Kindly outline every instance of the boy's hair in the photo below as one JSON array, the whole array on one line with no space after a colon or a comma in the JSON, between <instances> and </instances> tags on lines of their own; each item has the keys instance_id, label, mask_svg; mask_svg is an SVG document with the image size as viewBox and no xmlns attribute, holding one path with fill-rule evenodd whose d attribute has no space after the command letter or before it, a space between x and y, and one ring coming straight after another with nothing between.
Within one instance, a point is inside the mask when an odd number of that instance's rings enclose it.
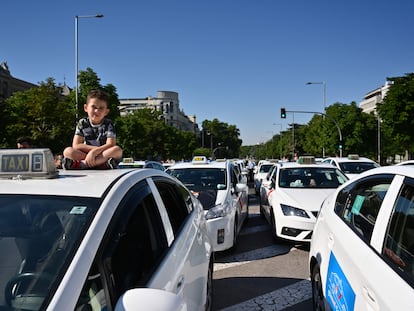
<instances>
[{"instance_id":1,"label":"boy's hair","mask_svg":"<svg viewBox=\"0 0 414 311\"><path fill-rule=\"evenodd\" d=\"M23 137L19 137L16 141L17 144L22 144L27 143L28 145L32 145L32 139L29 137L25 136Z\"/></svg>"},{"instance_id":2,"label":"boy's hair","mask_svg":"<svg viewBox=\"0 0 414 311\"><path fill-rule=\"evenodd\" d=\"M95 98L96 98L100 100L104 101L108 104L109 99L107 94L103 91L98 89L94 89L89 92L87 98L86 103L88 103L90 99Z\"/></svg>"}]
</instances>

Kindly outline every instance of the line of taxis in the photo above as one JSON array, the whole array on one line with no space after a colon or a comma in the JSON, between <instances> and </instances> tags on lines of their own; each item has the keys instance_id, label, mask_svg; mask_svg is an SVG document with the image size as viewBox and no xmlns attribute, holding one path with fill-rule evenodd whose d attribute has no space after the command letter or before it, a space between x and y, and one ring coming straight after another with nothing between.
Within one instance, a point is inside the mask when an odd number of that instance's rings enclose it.
<instances>
[{"instance_id":1,"label":"line of taxis","mask_svg":"<svg viewBox=\"0 0 414 311\"><path fill-rule=\"evenodd\" d=\"M318 165L306 162L275 164L263 181L260 191L260 212L272 225L274 237L295 241L310 242L309 263L310 278L312 285L312 304L314 310L414 310L414 166L412 161L389 167L380 167L371 160L353 155L348 158L330 158ZM344 163L349 180L342 171L337 171Z\"/></svg>"},{"instance_id":2,"label":"line of taxis","mask_svg":"<svg viewBox=\"0 0 414 311\"><path fill-rule=\"evenodd\" d=\"M144 169L56 171L51 151L47 149L0 150L0 294L0 310L134 310L138 307L145 310L211 310L214 252L234 248L237 242L237 236L248 216L248 188L237 164L229 160L209 162L205 157L195 157L192 162L172 165L167 171ZM313 310L414 310L414 166L410 165L376 168L360 174L350 180L337 168L329 164L314 164L310 159L302 158L296 163L275 163L260 187L260 212L272 224L274 238L310 243L309 264L313 295Z\"/></svg>"}]
</instances>

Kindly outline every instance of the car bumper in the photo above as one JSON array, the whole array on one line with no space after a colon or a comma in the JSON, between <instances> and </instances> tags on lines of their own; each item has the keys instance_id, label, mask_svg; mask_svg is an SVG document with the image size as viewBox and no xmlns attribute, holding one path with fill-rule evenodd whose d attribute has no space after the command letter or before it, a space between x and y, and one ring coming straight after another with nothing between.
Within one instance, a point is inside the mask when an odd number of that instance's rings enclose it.
<instances>
[{"instance_id":1,"label":"car bumper","mask_svg":"<svg viewBox=\"0 0 414 311\"><path fill-rule=\"evenodd\" d=\"M295 241L310 242L315 224L316 220L314 219L303 218L292 216L287 216L281 215L283 216L277 216L275 220L276 226L276 233L278 237L289 240Z\"/></svg>"},{"instance_id":2,"label":"car bumper","mask_svg":"<svg viewBox=\"0 0 414 311\"><path fill-rule=\"evenodd\" d=\"M207 230L212 246L214 252L218 251L222 251L230 248L233 246L234 236L234 218L230 215L226 216L207 220Z\"/></svg>"}]
</instances>

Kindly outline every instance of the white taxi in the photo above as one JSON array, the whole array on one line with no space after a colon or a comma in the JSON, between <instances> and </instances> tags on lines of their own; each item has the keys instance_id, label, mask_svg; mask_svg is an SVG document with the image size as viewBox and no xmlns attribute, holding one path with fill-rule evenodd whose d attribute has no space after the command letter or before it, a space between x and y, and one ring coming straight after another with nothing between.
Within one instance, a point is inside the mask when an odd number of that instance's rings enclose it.
<instances>
[{"instance_id":1,"label":"white taxi","mask_svg":"<svg viewBox=\"0 0 414 311\"><path fill-rule=\"evenodd\" d=\"M267 193L267 200L261 200L260 211L261 215L265 217L272 226L272 232L275 239L280 238L293 241L310 242L314 225L321 205L325 198L339 186L346 182L348 179L340 170L327 164L316 164L313 157L303 157L297 162L276 163L277 168L271 180L271 189Z\"/></svg>"},{"instance_id":2,"label":"white taxi","mask_svg":"<svg viewBox=\"0 0 414 311\"><path fill-rule=\"evenodd\" d=\"M266 160L266 161L261 162L257 167L256 171L254 175L254 184L256 196L260 194L260 189L262 181L264 180L269 172L272 168L274 164L275 163Z\"/></svg>"},{"instance_id":3,"label":"white taxi","mask_svg":"<svg viewBox=\"0 0 414 311\"><path fill-rule=\"evenodd\" d=\"M311 243L309 257L309 265L312 285L314 310L414 310L414 166L393 166L373 169L361 174L339 188L325 200L318 217Z\"/></svg>"},{"instance_id":4,"label":"white taxi","mask_svg":"<svg viewBox=\"0 0 414 311\"><path fill-rule=\"evenodd\" d=\"M202 206L184 185L164 172L152 169L136 170L132 169L61 171L55 169L53 157L49 149L9 149L0 151L0 290L0 310L137 310L202 310L211 309L212 295L211 291L213 264L212 248L208 238Z\"/></svg>"},{"instance_id":5,"label":"white taxi","mask_svg":"<svg viewBox=\"0 0 414 311\"><path fill-rule=\"evenodd\" d=\"M351 154L346 157L330 157L323 160L323 163L329 163L343 171L350 179L355 177L359 174L363 172L380 166L379 164L374 161L370 159L365 157L361 157L356 154Z\"/></svg>"},{"instance_id":6,"label":"white taxi","mask_svg":"<svg viewBox=\"0 0 414 311\"><path fill-rule=\"evenodd\" d=\"M205 156L197 156L190 162L176 164L168 168L166 172L177 178L189 189L195 194L204 207L207 224L207 228L214 251L221 251L235 247L237 243L237 237L242 227L248 216L248 186L241 182L233 163L228 160L210 162Z\"/></svg>"}]
</instances>

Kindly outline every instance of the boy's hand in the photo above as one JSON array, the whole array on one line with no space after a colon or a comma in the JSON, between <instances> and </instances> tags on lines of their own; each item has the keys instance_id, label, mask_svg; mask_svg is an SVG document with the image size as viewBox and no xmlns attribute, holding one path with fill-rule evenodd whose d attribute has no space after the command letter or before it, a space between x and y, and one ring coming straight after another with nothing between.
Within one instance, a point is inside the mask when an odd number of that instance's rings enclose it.
<instances>
[{"instance_id":1,"label":"boy's hand","mask_svg":"<svg viewBox=\"0 0 414 311\"><path fill-rule=\"evenodd\" d=\"M99 154L98 150L94 149L91 149L87 154L85 160L85 162L88 167L92 167L96 166L96 159Z\"/></svg>"}]
</instances>

